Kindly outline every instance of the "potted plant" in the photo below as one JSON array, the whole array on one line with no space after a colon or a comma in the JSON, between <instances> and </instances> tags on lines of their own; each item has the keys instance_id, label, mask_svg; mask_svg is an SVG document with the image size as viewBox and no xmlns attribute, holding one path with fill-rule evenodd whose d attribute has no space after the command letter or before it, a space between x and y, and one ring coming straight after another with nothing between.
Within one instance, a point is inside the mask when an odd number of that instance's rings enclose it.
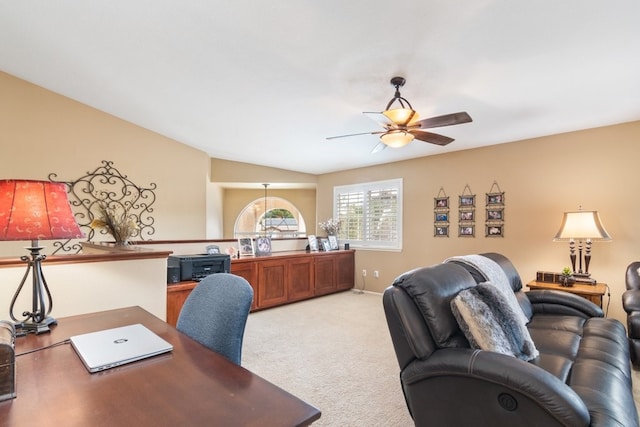
<instances>
[{"instance_id":1,"label":"potted plant","mask_svg":"<svg viewBox=\"0 0 640 427\"><path fill-rule=\"evenodd\" d=\"M575 283L575 278L573 277L571 269L569 267L565 267L562 271L560 281L561 279L561 285L566 287L570 287L574 285Z\"/></svg>"}]
</instances>

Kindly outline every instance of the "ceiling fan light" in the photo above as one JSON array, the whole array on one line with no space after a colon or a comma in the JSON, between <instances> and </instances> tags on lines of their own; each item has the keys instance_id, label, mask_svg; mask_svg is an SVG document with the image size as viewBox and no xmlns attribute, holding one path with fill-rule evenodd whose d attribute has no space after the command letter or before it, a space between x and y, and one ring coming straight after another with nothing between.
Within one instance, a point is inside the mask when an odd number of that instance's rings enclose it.
<instances>
[{"instance_id":1,"label":"ceiling fan light","mask_svg":"<svg viewBox=\"0 0 640 427\"><path fill-rule=\"evenodd\" d=\"M412 122L417 121L419 117L418 113L415 110L407 108L398 108L400 109L387 110L383 112L385 116L397 125L405 126Z\"/></svg>"},{"instance_id":2,"label":"ceiling fan light","mask_svg":"<svg viewBox=\"0 0 640 427\"><path fill-rule=\"evenodd\" d=\"M402 147L408 144L414 140L414 135L404 131L400 130L393 130L395 131L390 131L380 136L381 141L386 145L393 148L397 148Z\"/></svg>"}]
</instances>

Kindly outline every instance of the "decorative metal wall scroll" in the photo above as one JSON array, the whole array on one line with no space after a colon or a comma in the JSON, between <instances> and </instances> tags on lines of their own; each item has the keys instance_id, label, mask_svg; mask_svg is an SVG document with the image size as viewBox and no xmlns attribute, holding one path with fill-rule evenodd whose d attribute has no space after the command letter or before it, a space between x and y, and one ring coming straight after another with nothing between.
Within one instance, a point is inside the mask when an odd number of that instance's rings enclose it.
<instances>
[{"instance_id":1,"label":"decorative metal wall scroll","mask_svg":"<svg viewBox=\"0 0 640 427\"><path fill-rule=\"evenodd\" d=\"M485 235L487 237L504 237L504 221L505 199L504 192L502 192L497 182L494 181L489 193L486 193L486 212Z\"/></svg>"},{"instance_id":2,"label":"decorative metal wall scroll","mask_svg":"<svg viewBox=\"0 0 640 427\"><path fill-rule=\"evenodd\" d=\"M439 193L434 199L434 237L449 237L449 198L441 186Z\"/></svg>"},{"instance_id":3,"label":"decorative metal wall scroll","mask_svg":"<svg viewBox=\"0 0 640 427\"><path fill-rule=\"evenodd\" d=\"M49 174L49 180L53 182L63 182L68 186L69 200L80 228L86 233L88 242L94 238L95 230L89 227L94 218L98 203L104 203L110 208L126 211L128 217L138 224L138 238L142 240L155 233L153 211L153 205L156 200L155 192L157 185L151 182L147 188L138 186L114 167L112 161L103 160L101 166L74 181L56 181L57 174L53 173ZM54 242L55 250L53 254L61 251L79 253L83 247L78 243L72 244L69 240Z\"/></svg>"},{"instance_id":4,"label":"decorative metal wall scroll","mask_svg":"<svg viewBox=\"0 0 640 427\"><path fill-rule=\"evenodd\" d=\"M459 210L458 233L458 237L475 237L475 196L471 191L469 185L465 185L462 193L459 197Z\"/></svg>"}]
</instances>

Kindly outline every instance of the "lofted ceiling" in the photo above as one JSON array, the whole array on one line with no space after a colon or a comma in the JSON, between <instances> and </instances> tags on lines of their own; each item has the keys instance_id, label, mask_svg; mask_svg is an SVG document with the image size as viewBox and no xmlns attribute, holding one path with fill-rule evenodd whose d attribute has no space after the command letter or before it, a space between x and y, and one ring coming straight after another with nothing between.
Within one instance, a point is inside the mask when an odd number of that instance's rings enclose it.
<instances>
[{"instance_id":1,"label":"lofted ceiling","mask_svg":"<svg viewBox=\"0 0 640 427\"><path fill-rule=\"evenodd\" d=\"M244 0L153 0L101 1L94 0L20 1L0 0L0 70L201 150L213 157L315 174L325 173L640 119L640 2L631 0L460 0L278 0L268 1ZM381 130L363 111L382 111L395 92L389 81L396 74L408 79L401 92L423 118L466 110L474 122L431 130L456 139L444 148L415 140L406 147L371 154L379 139L374 134L327 141L329 136Z\"/></svg>"}]
</instances>

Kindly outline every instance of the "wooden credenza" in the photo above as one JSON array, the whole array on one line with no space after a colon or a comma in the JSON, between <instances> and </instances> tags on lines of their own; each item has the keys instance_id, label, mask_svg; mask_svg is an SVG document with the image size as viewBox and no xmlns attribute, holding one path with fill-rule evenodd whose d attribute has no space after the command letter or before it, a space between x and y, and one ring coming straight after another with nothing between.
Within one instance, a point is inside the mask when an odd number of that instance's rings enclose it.
<instances>
[{"instance_id":1,"label":"wooden credenza","mask_svg":"<svg viewBox=\"0 0 640 427\"><path fill-rule=\"evenodd\" d=\"M254 291L253 311L269 308L293 302L350 289L354 286L355 257L353 249L324 252L307 252L299 251L276 253L269 256L232 259L231 266L231 273L245 278L251 285ZM181 309L186 299L198 282L189 281L167 285L167 322L175 326Z\"/></svg>"}]
</instances>

